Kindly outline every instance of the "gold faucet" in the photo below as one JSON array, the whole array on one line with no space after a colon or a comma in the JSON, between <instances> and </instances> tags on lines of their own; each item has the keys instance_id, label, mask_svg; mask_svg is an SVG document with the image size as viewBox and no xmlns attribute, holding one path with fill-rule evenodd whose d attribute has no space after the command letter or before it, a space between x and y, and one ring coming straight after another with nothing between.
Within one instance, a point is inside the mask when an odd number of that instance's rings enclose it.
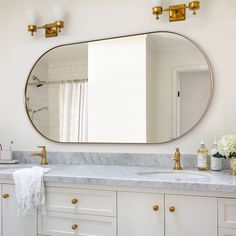
<instances>
[{"instance_id":1,"label":"gold faucet","mask_svg":"<svg viewBox=\"0 0 236 236\"><path fill-rule=\"evenodd\" d=\"M175 163L175 164L173 168L175 170L182 170L181 163L181 155L179 149L180 148L176 148L176 150L175 154L172 158L173 161L174 159Z\"/></svg>"},{"instance_id":2,"label":"gold faucet","mask_svg":"<svg viewBox=\"0 0 236 236\"><path fill-rule=\"evenodd\" d=\"M32 156L40 156L42 158L40 164L41 165L48 165L47 158L46 146L38 146L38 148L42 148L42 149L41 153L34 153L30 155Z\"/></svg>"}]
</instances>

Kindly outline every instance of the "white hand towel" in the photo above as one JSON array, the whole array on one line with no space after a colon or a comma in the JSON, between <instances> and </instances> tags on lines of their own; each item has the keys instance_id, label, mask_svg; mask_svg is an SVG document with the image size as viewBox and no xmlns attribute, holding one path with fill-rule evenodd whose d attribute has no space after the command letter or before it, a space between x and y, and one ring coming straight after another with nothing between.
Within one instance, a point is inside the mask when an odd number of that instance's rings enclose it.
<instances>
[{"instance_id":1,"label":"white hand towel","mask_svg":"<svg viewBox=\"0 0 236 236\"><path fill-rule=\"evenodd\" d=\"M17 198L18 208L18 214L22 213L23 215L30 214L36 210L34 209L41 208L44 214L45 212L45 195L43 177L44 174L51 170L50 168L44 168L37 166L33 166L35 167L24 169L18 170L13 172L13 176L15 184L16 200Z\"/></svg>"}]
</instances>

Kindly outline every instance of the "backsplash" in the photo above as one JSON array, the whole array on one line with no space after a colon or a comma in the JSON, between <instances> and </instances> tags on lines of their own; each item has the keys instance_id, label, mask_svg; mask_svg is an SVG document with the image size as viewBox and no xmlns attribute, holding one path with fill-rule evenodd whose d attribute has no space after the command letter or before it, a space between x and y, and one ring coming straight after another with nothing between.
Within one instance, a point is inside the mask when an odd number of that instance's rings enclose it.
<instances>
[{"instance_id":1,"label":"backsplash","mask_svg":"<svg viewBox=\"0 0 236 236\"><path fill-rule=\"evenodd\" d=\"M174 155L166 154L142 154L120 153L91 153L69 152L48 152L47 157L49 164L79 165L105 165L128 166L140 166L149 167L168 168L172 168L174 164L173 160L170 158ZM28 152L15 151L13 154L13 158L17 160L23 164L39 164L41 158L35 157L31 157L32 152ZM181 159L182 164L183 168L195 168L197 165L197 156L194 154L182 154ZM229 169L229 162L223 159L223 169Z\"/></svg>"}]
</instances>

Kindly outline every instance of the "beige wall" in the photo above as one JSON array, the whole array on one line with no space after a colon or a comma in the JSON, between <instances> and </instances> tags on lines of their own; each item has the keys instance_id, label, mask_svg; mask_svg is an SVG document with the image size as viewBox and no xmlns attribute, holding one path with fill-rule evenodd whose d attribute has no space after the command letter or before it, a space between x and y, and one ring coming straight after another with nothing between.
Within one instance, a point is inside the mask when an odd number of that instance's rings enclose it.
<instances>
[{"instance_id":1,"label":"beige wall","mask_svg":"<svg viewBox=\"0 0 236 236\"><path fill-rule=\"evenodd\" d=\"M0 0L0 20L2 24L0 42L0 70L1 74L0 81L0 142L7 144L11 138L15 140L15 150L34 150L37 145L43 144L47 145L49 151L82 151L105 152L130 152L173 153L173 148L178 145L183 153L192 153L196 151L200 138L204 137L208 144L212 142L212 138L228 133L236 133L235 89L236 85L235 73L236 53L236 23L235 18L236 0L202 0L202 9L196 17L189 15L188 20L183 22L169 23L166 14L162 16L160 21L156 22L151 14L151 0L119 0L115 1L107 0L63 0L62 3L66 6L69 13L64 33L59 38L46 39L42 36L42 32L32 38L26 31L26 22L24 11L33 5L39 10L43 24L50 19L51 11L48 7L54 2L49 0L40 1L18 0ZM33 128L28 119L24 109L24 87L27 76L36 59L48 49L59 44L117 36L159 30L165 30L181 33L191 38L203 48L212 63L215 77L215 90L213 99L210 109L202 121L197 127L184 137L170 143L159 145L128 145L116 144L108 145L104 144L78 145L59 144L48 141L39 135Z\"/></svg>"}]
</instances>

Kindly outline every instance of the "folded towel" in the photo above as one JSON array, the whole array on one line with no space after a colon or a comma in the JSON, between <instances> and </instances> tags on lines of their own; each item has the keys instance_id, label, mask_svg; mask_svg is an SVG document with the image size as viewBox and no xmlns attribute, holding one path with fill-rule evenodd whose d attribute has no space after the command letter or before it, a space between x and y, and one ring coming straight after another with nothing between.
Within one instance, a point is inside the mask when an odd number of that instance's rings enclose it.
<instances>
[{"instance_id":1,"label":"folded towel","mask_svg":"<svg viewBox=\"0 0 236 236\"><path fill-rule=\"evenodd\" d=\"M15 184L16 200L17 198L18 208L18 214L21 214L20 213L24 215L29 214L31 214L36 210L34 209L41 208L44 214L45 210L45 195L43 177L44 174L51 170L50 168L44 168L37 166L33 166L35 167L25 169L21 169L13 172L13 176Z\"/></svg>"}]
</instances>

